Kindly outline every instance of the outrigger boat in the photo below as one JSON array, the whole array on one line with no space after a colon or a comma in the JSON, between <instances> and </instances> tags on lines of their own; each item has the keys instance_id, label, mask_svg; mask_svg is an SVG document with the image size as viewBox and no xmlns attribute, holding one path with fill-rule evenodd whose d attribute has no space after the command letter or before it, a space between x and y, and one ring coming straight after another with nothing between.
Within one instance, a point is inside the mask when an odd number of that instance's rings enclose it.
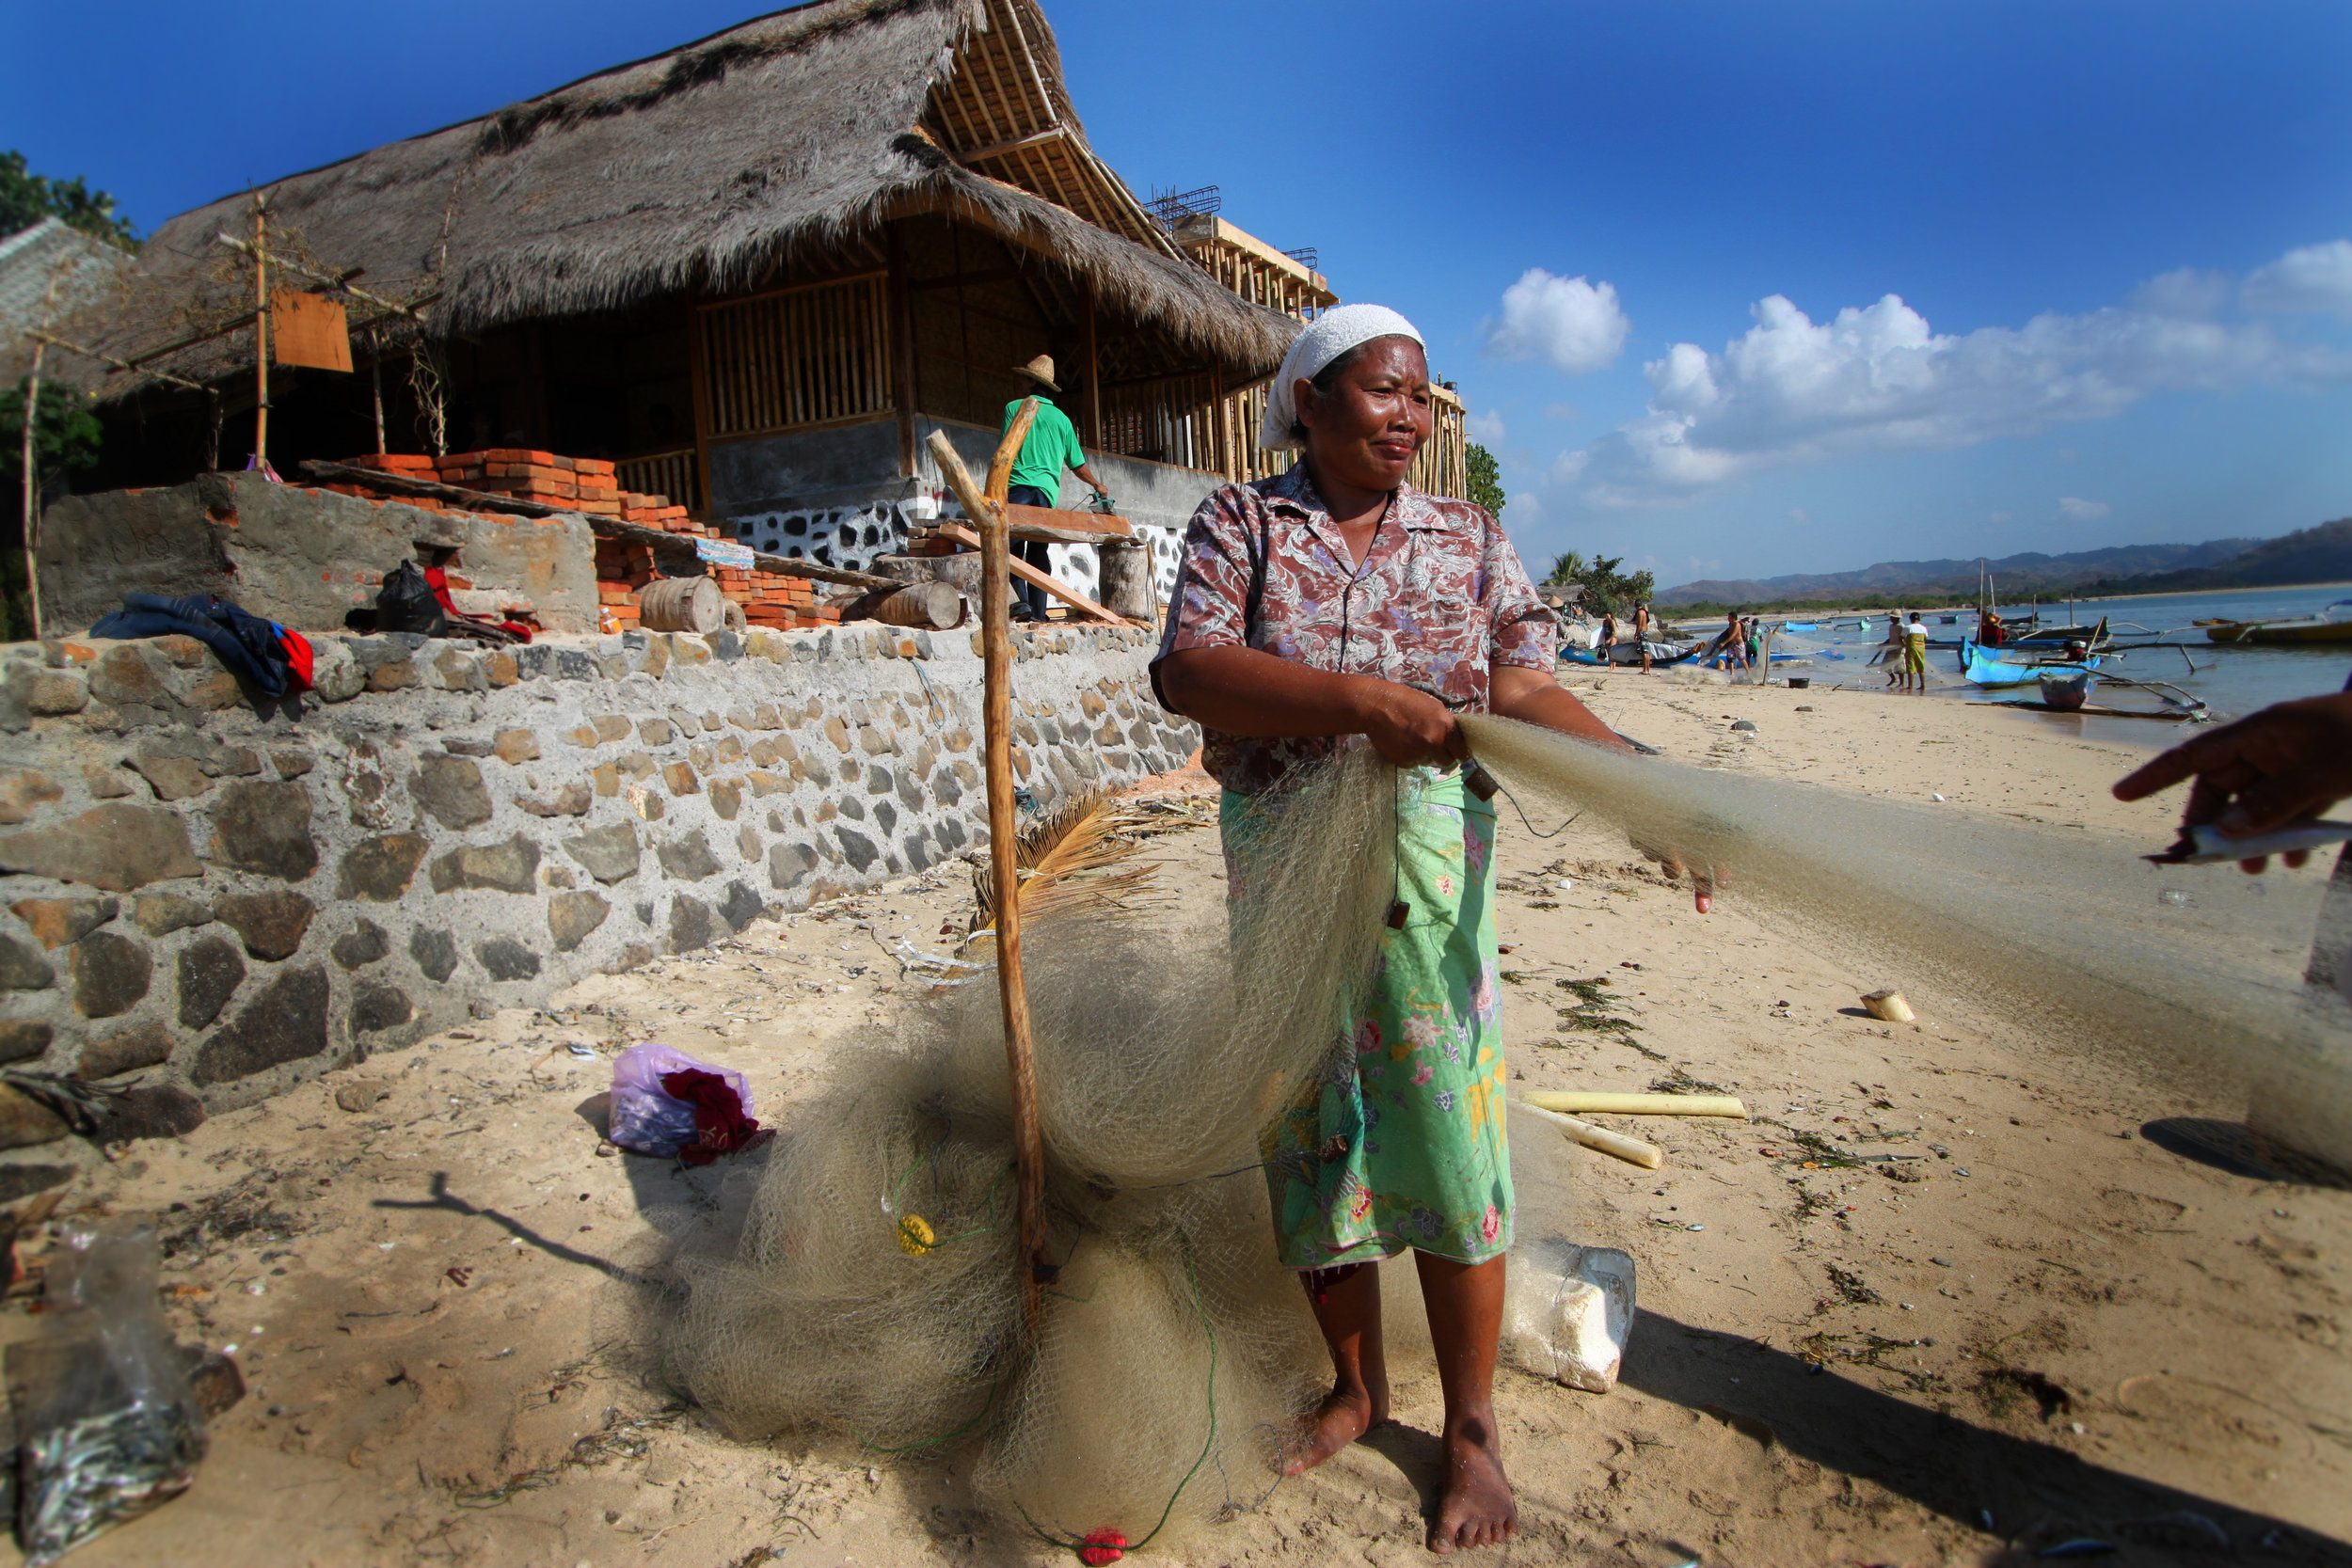
<instances>
[{"instance_id":1,"label":"outrigger boat","mask_svg":"<svg viewBox=\"0 0 2352 1568\"><path fill-rule=\"evenodd\" d=\"M1686 646L1652 641L1648 644L1652 668L1681 663L1696 656L1701 644L1693 642ZM1561 662L1591 667L1600 666L1605 662L1596 650L1565 645L1558 652ZM1638 666L1641 661L1641 646L1635 643L1620 642L1612 646L1607 663L1613 666Z\"/></svg>"},{"instance_id":2,"label":"outrigger boat","mask_svg":"<svg viewBox=\"0 0 2352 1568\"><path fill-rule=\"evenodd\" d=\"M2210 641L2217 644L2318 645L2352 643L2352 599L2329 604L2315 616L2273 622L2201 621Z\"/></svg>"},{"instance_id":3,"label":"outrigger boat","mask_svg":"<svg viewBox=\"0 0 2352 1568\"><path fill-rule=\"evenodd\" d=\"M2094 673L2106 656L2094 653L2078 661L2061 658L2031 657L2012 660L1999 657L2010 649L1988 650L1972 638L1962 640L1959 661L1960 672L1970 683L1984 687L2010 687L2037 683L2044 677L2062 678ZM2016 651L2029 655L2042 652L2034 647L2019 647Z\"/></svg>"}]
</instances>

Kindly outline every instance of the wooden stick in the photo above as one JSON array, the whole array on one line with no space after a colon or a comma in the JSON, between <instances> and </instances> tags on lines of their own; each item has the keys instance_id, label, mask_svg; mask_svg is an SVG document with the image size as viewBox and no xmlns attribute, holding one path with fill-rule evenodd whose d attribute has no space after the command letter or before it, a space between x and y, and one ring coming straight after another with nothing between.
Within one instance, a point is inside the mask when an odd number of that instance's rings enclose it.
<instances>
[{"instance_id":1,"label":"wooden stick","mask_svg":"<svg viewBox=\"0 0 2352 1568\"><path fill-rule=\"evenodd\" d=\"M980 527L985 758L993 868L999 895L995 942L1008 1064L1011 1080L1021 1257L1028 1263L1024 1275L1024 1307L1033 1332L1042 1306L1043 1181L1041 1137L1037 1113L1035 1063L1021 953L1016 810L1010 755L1009 541L1002 513L977 486L943 431L929 437L930 449L950 488ZM1037 406L1034 398L1025 401L999 447L996 463L1006 467L1026 436Z\"/></svg>"},{"instance_id":2,"label":"wooden stick","mask_svg":"<svg viewBox=\"0 0 2352 1568\"><path fill-rule=\"evenodd\" d=\"M1010 560L1009 555L1009 573L1042 589L1084 613L1114 626L1126 626L1132 624L1024 561ZM976 548L981 546L981 537L963 526L948 520L934 525L938 534ZM941 437L934 432L934 443ZM968 502L965 510L972 511Z\"/></svg>"},{"instance_id":3,"label":"wooden stick","mask_svg":"<svg viewBox=\"0 0 2352 1568\"><path fill-rule=\"evenodd\" d=\"M1523 1098L1534 1108L1566 1114L1591 1113L1736 1117L1745 1119L1750 1116L1742 1101L1733 1096L1663 1093L1633 1093L1585 1091L1538 1091L1526 1094Z\"/></svg>"},{"instance_id":4,"label":"wooden stick","mask_svg":"<svg viewBox=\"0 0 2352 1568\"><path fill-rule=\"evenodd\" d=\"M1526 1105L1534 1114L1557 1124L1571 1140L1645 1169L1657 1170L1662 1164L1662 1151L1647 1142L1614 1132L1578 1118L1533 1105Z\"/></svg>"},{"instance_id":5,"label":"wooden stick","mask_svg":"<svg viewBox=\"0 0 2352 1568\"><path fill-rule=\"evenodd\" d=\"M255 266L257 410L253 454L257 466L265 473L270 470L266 453L268 407L269 306L267 291L265 199L257 194L254 209L254 244L252 253Z\"/></svg>"}]
</instances>

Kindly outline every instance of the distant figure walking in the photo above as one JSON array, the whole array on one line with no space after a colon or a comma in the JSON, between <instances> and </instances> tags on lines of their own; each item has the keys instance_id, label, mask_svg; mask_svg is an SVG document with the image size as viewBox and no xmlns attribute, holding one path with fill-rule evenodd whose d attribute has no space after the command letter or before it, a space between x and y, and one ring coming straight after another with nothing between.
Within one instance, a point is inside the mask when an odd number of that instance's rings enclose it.
<instances>
[{"instance_id":1,"label":"distant figure walking","mask_svg":"<svg viewBox=\"0 0 2352 1568\"><path fill-rule=\"evenodd\" d=\"M1880 652L1873 657L1883 666L1886 686L1893 687L1902 678L1904 643L1899 614L1890 613L1887 630Z\"/></svg>"},{"instance_id":2,"label":"distant figure walking","mask_svg":"<svg viewBox=\"0 0 2352 1568\"><path fill-rule=\"evenodd\" d=\"M1035 419L1011 468L1007 498L1011 503L1051 509L1057 505L1063 468L1069 467L1100 497L1104 487L1089 467L1073 422L1044 393L1059 393L1051 356L1041 355L1014 371L1034 385L1039 404ZM1050 599L1045 591L1015 576L1012 620L1046 621ZM1012 541L1012 554L1041 572L1048 570L1050 546L1043 541ZM1025 398L1018 398L1008 404L1002 429L1009 432Z\"/></svg>"},{"instance_id":3,"label":"distant figure walking","mask_svg":"<svg viewBox=\"0 0 2352 1568\"><path fill-rule=\"evenodd\" d=\"M1902 689L1924 693L1927 689L1927 648L1930 633L1929 628L1916 610L1912 610L1903 629Z\"/></svg>"},{"instance_id":4,"label":"distant figure walking","mask_svg":"<svg viewBox=\"0 0 2352 1568\"><path fill-rule=\"evenodd\" d=\"M1633 629L1640 655L1640 672L1645 674L1651 672L1649 644L1651 634L1651 613L1646 602L1636 602L1633 611Z\"/></svg>"}]
</instances>

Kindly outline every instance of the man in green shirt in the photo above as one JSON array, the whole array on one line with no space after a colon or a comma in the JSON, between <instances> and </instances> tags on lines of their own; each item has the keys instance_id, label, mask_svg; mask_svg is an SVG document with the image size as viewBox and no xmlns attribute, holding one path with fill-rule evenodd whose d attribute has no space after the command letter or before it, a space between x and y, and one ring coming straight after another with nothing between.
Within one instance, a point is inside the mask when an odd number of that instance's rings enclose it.
<instances>
[{"instance_id":1,"label":"man in green shirt","mask_svg":"<svg viewBox=\"0 0 2352 1568\"><path fill-rule=\"evenodd\" d=\"M1061 391L1054 379L1054 363L1042 354L1015 371L1038 388L1038 408L1033 423L1010 470L1008 499L1013 503L1046 508L1056 507L1065 466L1102 496L1104 486L1089 467L1072 420L1042 393ZM1012 614L1016 621L1046 620L1050 595L1015 576ZM1013 541L1014 555L1042 572L1048 570L1050 546L1042 541ZM1002 430L1009 431L1025 397L1008 404Z\"/></svg>"}]
</instances>

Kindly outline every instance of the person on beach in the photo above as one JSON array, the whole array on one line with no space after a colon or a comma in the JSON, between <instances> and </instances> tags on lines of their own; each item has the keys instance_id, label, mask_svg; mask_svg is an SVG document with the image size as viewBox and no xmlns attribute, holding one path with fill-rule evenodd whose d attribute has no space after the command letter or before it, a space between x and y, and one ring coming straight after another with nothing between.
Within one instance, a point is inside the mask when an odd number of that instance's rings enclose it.
<instances>
[{"instance_id":1,"label":"person on beach","mask_svg":"<svg viewBox=\"0 0 2352 1568\"><path fill-rule=\"evenodd\" d=\"M1647 675L1651 671L1649 642L1651 635L1651 617L1649 608L1645 602L1636 601L1633 611L1633 629L1640 655L1640 672Z\"/></svg>"},{"instance_id":2,"label":"person on beach","mask_svg":"<svg viewBox=\"0 0 2352 1568\"><path fill-rule=\"evenodd\" d=\"M1930 631L1917 610L1910 611L1908 621L1903 627L1902 689L1924 693L1927 689L1927 652Z\"/></svg>"},{"instance_id":3,"label":"person on beach","mask_svg":"<svg viewBox=\"0 0 2352 1568\"><path fill-rule=\"evenodd\" d=\"M1613 610L1603 610L1596 642L1596 650L1600 665L1607 666L1612 662L1612 652L1618 639L1618 629Z\"/></svg>"},{"instance_id":4,"label":"person on beach","mask_svg":"<svg viewBox=\"0 0 2352 1568\"><path fill-rule=\"evenodd\" d=\"M1722 667L1727 670L1734 668L1743 671L1747 669L1745 621L1740 612L1736 610L1728 614L1726 627L1714 645L1721 653Z\"/></svg>"},{"instance_id":5,"label":"person on beach","mask_svg":"<svg viewBox=\"0 0 2352 1568\"><path fill-rule=\"evenodd\" d=\"M1014 371L1032 384L1033 392L1009 402L1000 432L1009 432L1026 395L1038 397L1037 414L1010 471L1007 499L1012 503L1050 509L1056 507L1065 466L1102 498L1104 487L1089 467L1073 422L1044 393L1059 393L1051 356L1041 355ZM1015 576L1012 618L1020 622L1047 620L1050 598L1044 590ZM1013 555L1043 573L1049 568L1049 545L1042 541L1012 541Z\"/></svg>"},{"instance_id":6,"label":"person on beach","mask_svg":"<svg viewBox=\"0 0 2352 1568\"><path fill-rule=\"evenodd\" d=\"M1883 666L1886 686L1894 687L1902 676L1903 641L1899 615L1890 613L1887 632L1881 648L1873 659Z\"/></svg>"},{"instance_id":7,"label":"person on beach","mask_svg":"<svg viewBox=\"0 0 2352 1568\"><path fill-rule=\"evenodd\" d=\"M1489 711L1613 747L1624 744L1553 677L1558 629L1495 518L1475 504L1420 493L1404 477L1434 425L1423 341L1404 316L1379 306L1347 305L1324 312L1296 338L1271 388L1259 445L1304 451L1286 473L1214 491L1191 517L1153 683L1162 704L1203 725L1203 767L1224 786L1220 813L1234 940L1248 941L1253 861L1298 777L1343 747L1368 744L1395 767L1398 897L1406 917L1385 932L1373 991L1335 1041L1335 1064L1276 1117L1265 1167L1280 1262L1299 1275L1334 1364L1334 1386L1283 1462L1288 1475L1317 1465L1390 1417L1376 1264L1413 1252L1444 1390L1443 1481L1427 1544L1439 1553L1504 1542L1517 1527L1491 1398L1514 1212L1505 1133L1494 886L1495 809L1469 789L1457 766L1469 753L1455 713Z\"/></svg>"}]
</instances>

